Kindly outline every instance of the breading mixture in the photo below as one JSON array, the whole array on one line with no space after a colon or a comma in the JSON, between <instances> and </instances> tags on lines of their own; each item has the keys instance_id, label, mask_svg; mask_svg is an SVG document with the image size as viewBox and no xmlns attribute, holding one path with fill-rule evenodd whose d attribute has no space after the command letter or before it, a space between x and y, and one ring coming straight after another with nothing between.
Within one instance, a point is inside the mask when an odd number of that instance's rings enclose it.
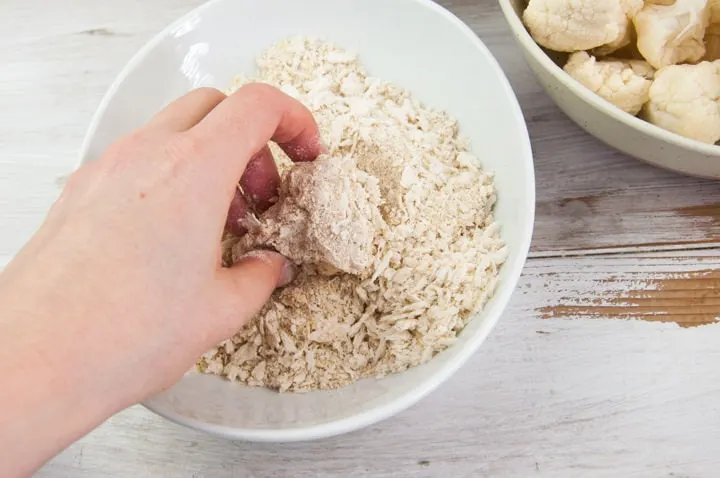
<instances>
[{"instance_id":1,"label":"breading mixture","mask_svg":"<svg viewBox=\"0 0 720 478\"><path fill-rule=\"evenodd\" d=\"M257 244L273 246L300 264L300 274L292 284L276 292L258 316L238 333L203 356L198 365L200 370L253 386L263 386L284 391L339 388L363 377L384 376L425 362L454 342L475 311L483 307L496 288L498 270L508 254L492 214L496 198L492 175L484 171L459 135L457 122L446 113L427 108L400 86L368 76L354 53L313 38L293 38L276 44L259 56L259 75L251 80L273 84L305 104L313 112L330 153L315 166L295 165L274 145L270 145L285 179L279 203L256 219L247 238L228 238L224 244L229 262ZM250 80L238 77L231 91Z\"/></svg>"}]
</instances>

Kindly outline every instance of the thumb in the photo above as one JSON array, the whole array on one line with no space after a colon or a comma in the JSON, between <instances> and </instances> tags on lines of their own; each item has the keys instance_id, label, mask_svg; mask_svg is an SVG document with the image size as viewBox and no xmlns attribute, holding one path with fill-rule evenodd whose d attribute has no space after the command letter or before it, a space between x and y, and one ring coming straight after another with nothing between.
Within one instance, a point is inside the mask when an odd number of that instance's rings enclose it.
<instances>
[{"instance_id":1,"label":"thumb","mask_svg":"<svg viewBox=\"0 0 720 478\"><path fill-rule=\"evenodd\" d=\"M229 334L235 333L239 327L243 326L262 308L276 288L284 286L291 282L296 274L296 267L291 261L279 253L268 250L254 250L244 254L231 268L221 269L220 278L224 286L225 298L224 302L228 308L228 320Z\"/></svg>"}]
</instances>

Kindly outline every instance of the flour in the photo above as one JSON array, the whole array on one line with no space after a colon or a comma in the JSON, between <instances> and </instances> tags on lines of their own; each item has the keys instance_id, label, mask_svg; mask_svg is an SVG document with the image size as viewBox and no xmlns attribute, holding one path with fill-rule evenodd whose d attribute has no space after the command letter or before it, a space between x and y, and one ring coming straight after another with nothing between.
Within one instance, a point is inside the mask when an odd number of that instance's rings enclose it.
<instances>
[{"instance_id":1,"label":"flour","mask_svg":"<svg viewBox=\"0 0 720 478\"><path fill-rule=\"evenodd\" d=\"M508 255L492 213L496 198L492 175L484 171L459 135L457 122L444 112L427 108L402 87L368 76L354 53L316 39L294 38L275 44L258 58L259 76L252 80L270 83L302 102L313 112L330 154L317 167L294 166L275 144L270 146L285 180L279 203L259 219L246 238L226 238L224 256L229 263L250 247L263 244L275 246L299 264L299 275L293 283L277 291L250 324L203 356L198 369L250 385L289 391L338 388L364 377L380 377L424 363L453 343L476 311L482 308L496 290L498 270ZM299 177L309 189L305 195L291 184ZM230 92L250 80L239 76Z\"/></svg>"}]
</instances>

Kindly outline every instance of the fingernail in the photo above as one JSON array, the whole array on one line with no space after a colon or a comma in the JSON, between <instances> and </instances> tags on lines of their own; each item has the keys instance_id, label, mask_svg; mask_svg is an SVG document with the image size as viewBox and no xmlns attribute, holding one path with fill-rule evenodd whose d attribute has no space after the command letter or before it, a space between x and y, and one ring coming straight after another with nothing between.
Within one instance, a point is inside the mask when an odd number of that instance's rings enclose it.
<instances>
[{"instance_id":1,"label":"fingernail","mask_svg":"<svg viewBox=\"0 0 720 478\"><path fill-rule=\"evenodd\" d=\"M287 285L293 281L297 275L298 271L298 267L286 258L282 267L280 276L278 282L277 287L283 287Z\"/></svg>"}]
</instances>

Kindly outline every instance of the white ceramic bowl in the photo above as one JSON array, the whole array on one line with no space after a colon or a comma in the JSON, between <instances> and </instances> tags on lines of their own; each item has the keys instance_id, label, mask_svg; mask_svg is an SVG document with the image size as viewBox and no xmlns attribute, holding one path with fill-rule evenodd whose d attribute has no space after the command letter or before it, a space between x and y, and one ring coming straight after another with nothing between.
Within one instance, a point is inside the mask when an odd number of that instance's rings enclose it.
<instances>
[{"instance_id":1,"label":"white ceramic bowl","mask_svg":"<svg viewBox=\"0 0 720 478\"><path fill-rule=\"evenodd\" d=\"M633 157L664 168L685 174L711 178L720 178L720 146L706 144L667 131L624 112L590 91L563 71L560 65L567 55L549 56L533 39L521 21L521 15L528 0L499 0L500 5L515 38L528 64L547 93L568 116L589 133L611 146Z\"/></svg>"},{"instance_id":2,"label":"white ceramic bowl","mask_svg":"<svg viewBox=\"0 0 720 478\"><path fill-rule=\"evenodd\" d=\"M265 389L244 387L215 377L190 372L175 386L149 400L145 405L160 415L190 427L231 438L261 441L295 441L331 436L372 424L408 407L442 383L477 350L499 318L516 285L528 253L534 217L534 174L530 143L521 111L504 73L480 40L458 19L429 0L307 0L299 3L282 0L214 0L183 17L149 42L129 63L109 90L91 124L82 153L82 162L96 159L112 140L145 122L166 103L196 86L207 85L225 88L236 74L254 72L254 57L276 40L295 34L316 35L357 51L372 74L408 87L426 104L448 110L459 119L463 133L468 136L486 168L495 171L499 198L496 214L511 254L502 269L499 289L485 309L467 327L456 344L423 366L380 380L366 379L344 389L297 394L280 394Z\"/></svg>"}]
</instances>

